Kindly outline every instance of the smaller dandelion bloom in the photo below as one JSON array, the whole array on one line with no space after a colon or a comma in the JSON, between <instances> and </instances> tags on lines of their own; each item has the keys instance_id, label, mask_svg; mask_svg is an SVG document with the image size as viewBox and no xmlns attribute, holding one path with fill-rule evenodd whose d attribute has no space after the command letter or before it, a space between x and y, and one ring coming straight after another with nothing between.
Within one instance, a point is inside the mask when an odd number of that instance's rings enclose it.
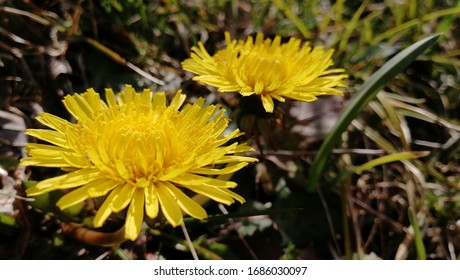
<instances>
[{"instance_id":1,"label":"smaller dandelion bloom","mask_svg":"<svg viewBox=\"0 0 460 280\"><path fill-rule=\"evenodd\" d=\"M333 50L325 51L323 47L312 47L307 43L302 44L300 39L292 38L286 43L281 43L281 39L278 35L273 39L264 39L261 33L257 34L256 38L249 37L246 41L238 40L231 40L230 35L226 32L227 47L211 56L200 41L197 47L192 47L191 58L185 60L182 64L184 69L197 75L192 79L218 88L222 92L239 92L242 96L259 95L266 112L274 112L274 99L283 102L288 99L310 102L316 100L318 95L343 95L342 91L335 87L345 87L343 79L347 77L342 69L328 69L334 64L331 58Z\"/></svg>"},{"instance_id":2,"label":"smaller dandelion bloom","mask_svg":"<svg viewBox=\"0 0 460 280\"><path fill-rule=\"evenodd\" d=\"M237 184L231 181L221 180L212 175L231 174L257 159L238 155L253 149L245 144L232 143L226 146L227 142L242 134L237 130L224 134L230 120L224 116L224 110L218 105L205 105L203 99L198 99L195 103L182 106L186 98L179 90L168 107L165 93L153 93L149 90L138 93L129 86L116 97L111 89L105 90L106 102L102 101L99 94L90 88L83 94L67 95L63 101L68 111L76 118L76 122L72 123L51 114L43 113L36 119L51 129L28 129L27 134L50 143L48 144L29 143L26 147L29 157L22 159L21 164L27 166L61 167L69 173L44 180L26 191L29 197L60 189L70 189L56 204L62 210L90 198L104 197L104 201L94 217L94 227L101 227L110 215L127 208L125 226L125 237L132 240L137 239L145 214L151 218L156 218L160 213L174 226L182 225L184 213L198 219L207 218L207 213L201 206L188 196L189 193L197 193L224 204L230 204L236 201L243 203L244 198L231 191Z\"/></svg>"}]
</instances>

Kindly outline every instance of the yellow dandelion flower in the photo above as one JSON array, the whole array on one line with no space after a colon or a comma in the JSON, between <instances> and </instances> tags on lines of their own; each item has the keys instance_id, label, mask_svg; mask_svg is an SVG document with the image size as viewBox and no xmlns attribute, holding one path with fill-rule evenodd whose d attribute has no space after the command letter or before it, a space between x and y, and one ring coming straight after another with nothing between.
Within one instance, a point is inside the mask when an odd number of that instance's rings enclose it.
<instances>
[{"instance_id":1,"label":"yellow dandelion flower","mask_svg":"<svg viewBox=\"0 0 460 280\"><path fill-rule=\"evenodd\" d=\"M211 56L200 41L197 47L192 47L191 57L182 62L183 69L198 75L192 79L218 88L219 92L239 92L242 96L259 95L266 112L274 112L274 99L283 102L288 99L310 102L316 100L318 95L343 95L342 91L335 88L345 86L343 79L347 77L342 69L327 69L334 64L331 58L333 50L325 51L323 47L311 47L308 43L302 44L300 39L292 38L286 43L281 43L281 39L278 35L272 40L263 38L263 34L259 33L254 40L251 36L246 41L238 40L231 40L229 33L225 33L227 47Z\"/></svg>"},{"instance_id":2,"label":"yellow dandelion flower","mask_svg":"<svg viewBox=\"0 0 460 280\"><path fill-rule=\"evenodd\" d=\"M224 116L224 110L218 105L204 105L204 99L199 99L193 104L182 105L185 100L185 95L178 91L168 107L165 94L160 92L153 94L149 89L137 94L132 87L128 86L117 98L111 88L105 91L107 102L102 101L99 94L91 88L83 94L67 95L63 101L66 108L76 119L76 123L72 123L51 114L43 113L36 119L51 129L29 129L26 133L51 144L28 143L26 147L29 157L21 160L21 165L30 166L59 167L69 171L69 173L42 181L26 191L30 197L59 189L74 189L62 196L56 205L62 210L90 198L106 197L94 218L94 227L101 227L111 213L116 213L128 207L125 224L125 237L132 240L137 239L145 214L151 218L157 217L160 211L174 227L183 223L183 212L197 219L207 218L207 213L202 207L182 191L188 190L228 205L236 201L243 203L244 198L231 191L237 184L231 181L223 181L211 175L231 174L257 159L238 155L253 149L245 144L234 143L223 145L242 134L237 130L223 136L230 120Z\"/></svg>"}]
</instances>

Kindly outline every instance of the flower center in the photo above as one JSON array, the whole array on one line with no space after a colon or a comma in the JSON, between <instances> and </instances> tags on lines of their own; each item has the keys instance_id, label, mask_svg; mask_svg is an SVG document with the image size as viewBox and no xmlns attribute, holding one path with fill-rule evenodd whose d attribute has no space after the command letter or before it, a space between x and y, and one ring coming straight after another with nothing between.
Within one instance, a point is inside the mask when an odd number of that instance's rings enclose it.
<instances>
[{"instance_id":1,"label":"flower center","mask_svg":"<svg viewBox=\"0 0 460 280\"><path fill-rule=\"evenodd\" d=\"M208 120L216 112L213 108L204 111L198 106L190 106L187 111L178 111L170 107L163 110L153 111L149 104L129 103L123 105L111 107L95 113L91 121L79 122L75 134L72 138L77 139L75 145L88 159L94 166L111 179L127 182L136 187L143 188L155 183L163 176L176 176L209 162L209 157L205 154L214 146L227 124L227 119Z\"/></svg>"},{"instance_id":2,"label":"flower center","mask_svg":"<svg viewBox=\"0 0 460 280\"><path fill-rule=\"evenodd\" d=\"M252 88L255 93L259 94L273 91L282 87L286 80L290 75L290 71L286 64L285 59L282 59L279 55L275 54L250 52L244 55L245 59L241 59L241 68L240 73L244 73L242 76L244 83L248 86Z\"/></svg>"},{"instance_id":3,"label":"flower center","mask_svg":"<svg viewBox=\"0 0 460 280\"><path fill-rule=\"evenodd\" d=\"M165 132L170 129L169 134L174 134L174 129L168 119L152 111L147 105L133 104L126 104L121 106L109 108L96 114L92 123L86 124L80 124L83 128L82 142L86 144L85 150L91 162L103 172L114 179L121 179L132 183L137 187L147 187L149 182L154 182L173 161L169 152L170 144L169 136Z\"/></svg>"}]
</instances>

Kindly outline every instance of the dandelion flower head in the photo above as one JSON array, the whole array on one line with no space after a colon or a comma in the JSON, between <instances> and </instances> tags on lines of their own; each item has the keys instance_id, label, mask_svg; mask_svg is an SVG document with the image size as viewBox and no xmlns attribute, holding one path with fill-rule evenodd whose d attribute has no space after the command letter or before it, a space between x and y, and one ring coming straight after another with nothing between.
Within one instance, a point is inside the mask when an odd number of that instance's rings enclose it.
<instances>
[{"instance_id":1,"label":"dandelion flower head","mask_svg":"<svg viewBox=\"0 0 460 280\"><path fill-rule=\"evenodd\" d=\"M29 197L60 189L70 189L56 204L62 210L90 198L104 197L103 201L94 218L94 227L101 227L111 214L127 209L125 223L125 237L132 240L137 238L145 215L151 218L155 218L161 213L172 226L182 225L184 213L198 219L207 218L207 212L187 194L192 193L199 194L228 205L236 201L243 203L244 198L231 191L237 184L231 181L221 180L212 175L231 174L257 159L238 155L253 149L245 144L235 143L224 145L241 134L237 129L225 135L229 120L224 114L224 110L218 105L205 105L203 99L198 99L195 103L182 106L186 98L179 90L168 106L166 95L160 92L154 93L148 90L138 93L128 85L117 97L111 89L106 89L106 102L102 101L99 94L92 89L82 94L68 95L63 100L66 108L76 119L75 124L46 112L38 116L37 120L51 129L29 129L26 133L50 144L29 143L26 147L29 157L22 159L21 164L27 166L60 167L69 173L44 180L27 190Z\"/></svg>"},{"instance_id":2,"label":"dandelion flower head","mask_svg":"<svg viewBox=\"0 0 460 280\"><path fill-rule=\"evenodd\" d=\"M191 58L185 60L182 64L184 69L197 75L193 79L208 85L216 87L220 92L239 92L242 96L259 95L266 112L274 112L274 99L283 102L288 99L310 102L316 100L319 95L343 95L342 91L335 87L345 87L343 79L347 77L343 69L327 69L334 64L331 58L333 50L326 51L323 47L312 47L307 43L302 44L300 39L292 38L286 43L281 43L281 38L277 35L273 40L263 38L263 34L258 33L255 38L249 36L246 41L238 40L231 40L230 35L225 33L227 46L212 56L208 53L203 44L199 42L197 47L192 47Z\"/></svg>"}]
</instances>

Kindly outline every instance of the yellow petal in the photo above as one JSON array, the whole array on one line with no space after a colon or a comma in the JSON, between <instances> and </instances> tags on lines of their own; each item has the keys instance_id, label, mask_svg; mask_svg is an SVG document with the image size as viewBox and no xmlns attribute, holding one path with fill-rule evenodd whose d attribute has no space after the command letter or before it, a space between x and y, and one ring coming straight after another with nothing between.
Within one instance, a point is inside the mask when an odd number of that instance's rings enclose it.
<instances>
[{"instance_id":1,"label":"yellow petal","mask_svg":"<svg viewBox=\"0 0 460 280\"><path fill-rule=\"evenodd\" d=\"M27 129L26 132L27 135L32 136L38 139L43 140L55 145L62 147L66 147L67 145L67 140L65 134L61 133L61 132L43 129Z\"/></svg>"},{"instance_id":2,"label":"yellow petal","mask_svg":"<svg viewBox=\"0 0 460 280\"><path fill-rule=\"evenodd\" d=\"M58 157L60 156L62 152L70 152L73 150L66 148L60 147L53 145L44 144L32 143L28 143L25 148L29 156L36 157Z\"/></svg>"},{"instance_id":3,"label":"yellow petal","mask_svg":"<svg viewBox=\"0 0 460 280\"><path fill-rule=\"evenodd\" d=\"M230 85L226 86L221 86L219 89L220 92L235 92L239 91L241 87L237 85Z\"/></svg>"},{"instance_id":4,"label":"yellow petal","mask_svg":"<svg viewBox=\"0 0 460 280\"><path fill-rule=\"evenodd\" d=\"M227 189L219 189L235 199L241 203L242 203L246 202L244 198L236 193L231 191Z\"/></svg>"},{"instance_id":5,"label":"yellow petal","mask_svg":"<svg viewBox=\"0 0 460 280\"><path fill-rule=\"evenodd\" d=\"M86 158L79 154L74 152L70 149L56 146L43 144L30 143L26 145L26 150L31 158L22 161L21 163L25 165L30 165L50 167L72 167L83 168L90 167L90 165Z\"/></svg>"},{"instance_id":6,"label":"yellow petal","mask_svg":"<svg viewBox=\"0 0 460 280\"><path fill-rule=\"evenodd\" d=\"M62 152L61 155L61 156L65 161L67 164L73 167L78 168L87 168L92 166L85 156L84 158L82 155L75 153L66 152Z\"/></svg>"},{"instance_id":7,"label":"yellow petal","mask_svg":"<svg viewBox=\"0 0 460 280\"><path fill-rule=\"evenodd\" d=\"M141 94L141 98L140 103L144 105L151 105L152 93L150 89L147 88L143 90Z\"/></svg>"},{"instance_id":8,"label":"yellow petal","mask_svg":"<svg viewBox=\"0 0 460 280\"><path fill-rule=\"evenodd\" d=\"M266 112L272 113L274 109L274 103L272 98L268 95L263 94L262 96L261 94L261 98L263 106Z\"/></svg>"},{"instance_id":9,"label":"yellow petal","mask_svg":"<svg viewBox=\"0 0 460 280\"><path fill-rule=\"evenodd\" d=\"M105 195L110 191L120 185L120 183L106 178L101 178L101 179L91 182L86 185L86 187L88 187L87 191L90 197L94 198L99 197Z\"/></svg>"},{"instance_id":10,"label":"yellow petal","mask_svg":"<svg viewBox=\"0 0 460 280\"><path fill-rule=\"evenodd\" d=\"M105 96L107 103L109 107L113 107L117 106L117 103L114 92L113 91L111 88L106 88L105 91Z\"/></svg>"},{"instance_id":11,"label":"yellow petal","mask_svg":"<svg viewBox=\"0 0 460 280\"><path fill-rule=\"evenodd\" d=\"M81 187L66 194L59 199L56 204L61 210L63 210L74 205L79 203L89 198L89 195L87 191L88 187L84 186L86 187Z\"/></svg>"},{"instance_id":12,"label":"yellow petal","mask_svg":"<svg viewBox=\"0 0 460 280\"><path fill-rule=\"evenodd\" d=\"M152 219L157 217L158 216L159 208L159 204L157 194L156 194L154 186L151 186L147 188L144 188L145 192L145 210L148 217L152 218Z\"/></svg>"},{"instance_id":13,"label":"yellow petal","mask_svg":"<svg viewBox=\"0 0 460 280\"><path fill-rule=\"evenodd\" d=\"M116 197L114 197L111 208L114 213L118 212L127 207L128 205L131 201L135 188L135 187L129 184L125 184L121 191L120 192Z\"/></svg>"},{"instance_id":14,"label":"yellow petal","mask_svg":"<svg viewBox=\"0 0 460 280\"><path fill-rule=\"evenodd\" d=\"M159 166L163 166L165 158L165 150L164 148L168 143L169 142L164 135L160 135L160 139L159 137L158 141L155 141L155 163Z\"/></svg>"},{"instance_id":15,"label":"yellow petal","mask_svg":"<svg viewBox=\"0 0 460 280\"><path fill-rule=\"evenodd\" d=\"M241 89L241 87L237 85L229 85L225 87L219 87L224 83L225 85L226 81L225 78L224 78L220 76L208 75L205 75L201 76L197 76L193 77L193 80L202 82L209 85L213 86L218 87L220 92L234 92L229 90L234 89L237 91ZM191 66L188 70L187 68L188 71L192 70ZM247 94L250 95L254 93L252 93Z\"/></svg>"},{"instance_id":16,"label":"yellow petal","mask_svg":"<svg viewBox=\"0 0 460 280\"><path fill-rule=\"evenodd\" d=\"M181 90L178 90L175 96L171 102L169 107L175 110L179 110L180 106L182 105L186 98L185 94L182 94Z\"/></svg>"},{"instance_id":17,"label":"yellow petal","mask_svg":"<svg viewBox=\"0 0 460 280\"><path fill-rule=\"evenodd\" d=\"M230 149L226 152L229 153L243 153L247 152L254 151L254 148L245 144L239 144L241 145L233 146L232 145L232 149Z\"/></svg>"},{"instance_id":18,"label":"yellow petal","mask_svg":"<svg viewBox=\"0 0 460 280\"><path fill-rule=\"evenodd\" d=\"M164 181L168 181L184 173L187 170L180 168L175 168L170 170L164 171L164 173L159 179L159 180Z\"/></svg>"},{"instance_id":19,"label":"yellow petal","mask_svg":"<svg viewBox=\"0 0 460 280\"><path fill-rule=\"evenodd\" d=\"M124 104L135 101L134 100L134 97L136 93L134 89L131 85L126 85L125 89L119 94L119 98L118 103L120 104Z\"/></svg>"},{"instance_id":20,"label":"yellow petal","mask_svg":"<svg viewBox=\"0 0 460 280\"><path fill-rule=\"evenodd\" d=\"M96 144L97 146L97 152L100 159L103 163L105 163L110 162L110 158L108 154L107 153L107 148L106 143L102 142L104 141L100 141Z\"/></svg>"},{"instance_id":21,"label":"yellow petal","mask_svg":"<svg viewBox=\"0 0 460 280\"><path fill-rule=\"evenodd\" d=\"M127 168L126 170L125 163L121 160L114 159L116 170L118 172L119 176L125 179L129 179L129 174Z\"/></svg>"},{"instance_id":22,"label":"yellow petal","mask_svg":"<svg viewBox=\"0 0 460 280\"><path fill-rule=\"evenodd\" d=\"M171 194L167 189L167 188L163 183L159 181L156 185L156 189L158 196L159 201L161 206L162 212L168 221L175 227L183 223L183 219L182 214L179 206L177 202Z\"/></svg>"},{"instance_id":23,"label":"yellow petal","mask_svg":"<svg viewBox=\"0 0 460 280\"><path fill-rule=\"evenodd\" d=\"M220 189L212 187L209 187L197 185L190 186L192 185L185 185L183 186L191 190L196 193L203 195L212 199L218 202L228 205L233 204L234 200L229 194L224 191L226 189Z\"/></svg>"},{"instance_id":24,"label":"yellow petal","mask_svg":"<svg viewBox=\"0 0 460 280\"><path fill-rule=\"evenodd\" d=\"M242 89L240 92L241 95L244 96L250 96L256 93L251 89L253 88L248 88L246 89Z\"/></svg>"},{"instance_id":25,"label":"yellow petal","mask_svg":"<svg viewBox=\"0 0 460 280\"><path fill-rule=\"evenodd\" d=\"M234 182L230 181L223 181L221 180L194 174L190 174L186 173L177 178L175 178L171 180L170 181L180 185L193 186L191 185L202 186L210 186L220 188L233 188L237 186L238 185Z\"/></svg>"},{"instance_id":26,"label":"yellow petal","mask_svg":"<svg viewBox=\"0 0 460 280\"><path fill-rule=\"evenodd\" d=\"M205 210L197 203L172 184L168 182L164 182L168 189L175 197L179 205L186 213L195 218L201 220L207 218L207 214Z\"/></svg>"},{"instance_id":27,"label":"yellow petal","mask_svg":"<svg viewBox=\"0 0 460 280\"><path fill-rule=\"evenodd\" d=\"M100 99L100 95L92 88L91 88L87 90L87 91L83 96L87 102L91 110L92 110L91 115L93 115L97 112L104 108L107 108L106 104Z\"/></svg>"},{"instance_id":28,"label":"yellow petal","mask_svg":"<svg viewBox=\"0 0 460 280\"><path fill-rule=\"evenodd\" d=\"M257 94L263 93L262 92L264 88L264 85L262 81L257 81L254 88L254 92Z\"/></svg>"},{"instance_id":29,"label":"yellow petal","mask_svg":"<svg viewBox=\"0 0 460 280\"><path fill-rule=\"evenodd\" d=\"M214 162L222 157L226 154L228 149L231 149L230 145L229 147L223 147L215 148L206 153L205 153L201 155L196 158L196 163L201 166L202 166L214 163Z\"/></svg>"},{"instance_id":30,"label":"yellow petal","mask_svg":"<svg viewBox=\"0 0 460 280\"><path fill-rule=\"evenodd\" d=\"M233 173L239 170L248 164L249 163L243 162L240 163L227 166L226 167L221 169L205 168L198 168L191 171L189 172L193 173L196 173L206 175L217 175Z\"/></svg>"},{"instance_id":31,"label":"yellow petal","mask_svg":"<svg viewBox=\"0 0 460 280\"><path fill-rule=\"evenodd\" d=\"M140 188L137 188L132 196L132 200L127 213L125 225L125 236L126 238L134 241L138 236L141 229L143 219L144 209L144 190Z\"/></svg>"},{"instance_id":32,"label":"yellow petal","mask_svg":"<svg viewBox=\"0 0 460 280\"><path fill-rule=\"evenodd\" d=\"M218 138L214 141L213 145L218 146L222 145L229 141L229 140L237 137L242 135L244 134L240 133L238 129L237 129L231 133L220 138ZM235 146L236 148L236 145L232 145Z\"/></svg>"},{"instance_id":33,"label":"yellow petal","mask_svg":"<svg viewBox=\"0 0 460 280\"><path fill-rule=\"evenodd\" d=\"M27 158L23 158L20 160L20 164L24 166L31 166L52 167L59 167L61 168L66 167L70 167L72 166L61 158L45 158L29 157Z\"/></svg>"},{"instance_id":34,"label":"yellow petal","mask_svg":"<svg viewBox=\"0 0 460 280\"><path fill-rule=\"evenodd\" d=\"M163 112L166 107L166 97L164 92L156 92L154 96L152 102L152 110L156 112Z\"/></svg>"},{"instance_id":35,"label":"yellow petal","mask_svg":"<svg viewBox=\"0 0 460 280\"><path fill-rule=\"evenodd\" d=\"M179 184L199 185L201 185L210 180L211 180L211 178L193 174L187 173L185 173L175 178L171 178L169 181ZM163 178L162 179L162 181L165 181Z\"/></svg>"},{"instance_id":36,"label":"yellow petal","mask_svg":"<svg viewBox=\"0 0 460 280\"><path fill-rule=\"evenodd\" d=\"M30 196L42 194L53 190L71 188L83 185L101 178L100 171L93 169L82 169L80 170L63 175L45 180L38 183L34 186L26 190L27 194Z\"/></svg>"},{"instance_id":37,"label":"yellow petal","mask_svg":"<svg viewBox=\"0 0 460 280\"><path fill-rule=\"evenodd\" d=\"M98 153L93 147L88 147L86 151L87 155L94 166L95 166L102 171L108 174L114 175L116 172L117 171L113 169L106 166L106 164L102 161L101 157L100 157L102 153Z\"/></svg>"},{"instance_id":38,"label":"yellow petal","mask_svg":"<svg viewBox=\"0 0 460 280\"><path fill-rule=\"evenodd\" d=\"M241 156L225 156L220 159L215 161L214 163L216 164L231 163L244 161L249 162L256 162L259 160L256 158Z\"/></svg>"},{"instance_id":39,"label":"yellow petal","mask_svg":"<svg viewBox=\"0 0 460 280\"><path fill-rule=\"evenodd\" d=\"M48 113L43 112L38 117L37 115L36 120L37 120L43 124L60 132L65 133L67 127L72 124L67 121L63 119Z\"/></svg>"},{"instance_id":40,"label":"yellow petal","mask_svg":"<svg viewBox=\"0 0 460 280\"><path fill-rule=\"evenodd\" d=\"M75 95L69 95L65 96L63 102L66 108L78 121L87 122L89 121L91 116L91 112L89 106L86 101L82 101L85 100L81 97L82 96L77 94Z\"/></svg>"},{"instance_id":41,"label":"yellow petal","mask_svg":"<svg viewBox=\"0 0 460 280\"><path fill-rule=\"evenodd\" d=\"M115 197L117 197L123 188L122 186L119 186L111 192L107 198L106 198L94 217L93 223L94 227L101 227L106 220L110 215L112 212L111 206Z\"/></svg>"},{"instance_id":42,"label":"yellow petal","mask_svg":"<svg viewBox=\"0 0 460 280\"><path fill-rule=\"evenodd\" d=\"M233 188L237 186L237 183L236 183L232 181L225 181L217 179L211 179L202 185L211 187L220 188Z\"/></svg>"},{"instance_id":43,"label":"yellow petal","mask_svg":"<svg viewBox=\"0 0 460 280\"><path fill-rule=\"evenodd\" d=\"M287 97L301 101L308 102L312 102L318 99L311 93L306 94L301 92L291 92ZM300 89L301 88L297 89L300 90ZM306 90L305 88L304 90Z\"/></svg>"}]
</instances>

